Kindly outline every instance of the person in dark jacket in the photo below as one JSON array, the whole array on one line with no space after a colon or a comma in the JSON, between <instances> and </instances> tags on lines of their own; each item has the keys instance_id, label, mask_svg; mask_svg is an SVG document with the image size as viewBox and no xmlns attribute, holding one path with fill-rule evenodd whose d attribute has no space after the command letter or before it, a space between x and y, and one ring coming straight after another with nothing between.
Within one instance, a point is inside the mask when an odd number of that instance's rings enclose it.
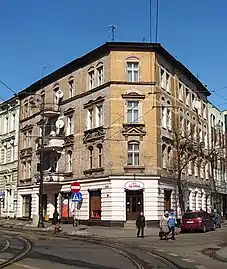
<instances>
[{"instance_id":1,"label":"person in dark jacket","mask_svg":"<svg viewBox=\"0 0 227 269\"><path fill-rule=\"evenodd\" d=\"M145 218L143 212L141 212L139 216L138 216L136 221L137 233L137 237L140 237L140 232L141 234L141 238L145 237L144 236L145 220Z\"/></svg>"},{"instance_id":2,"label":"person in dark jacket","mask_svg":"<svg viewBox=\"0 0 227 269\"><path fill-rule=\"evenodd\" d=\"M53 217L52 224L55 225L55 232L59 232L60 230L59 215L58 210L57 212L57 208L55 208L55 210L53 214Z\"/></svg>"}]
</instances>

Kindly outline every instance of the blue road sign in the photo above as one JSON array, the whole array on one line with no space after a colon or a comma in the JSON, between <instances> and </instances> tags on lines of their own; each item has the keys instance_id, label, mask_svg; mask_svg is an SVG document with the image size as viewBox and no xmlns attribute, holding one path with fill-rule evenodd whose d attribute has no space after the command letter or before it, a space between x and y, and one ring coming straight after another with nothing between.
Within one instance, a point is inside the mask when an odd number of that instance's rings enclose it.
<instances>
[{"instance_id":1,"label":"blue road sign","mask_svg":"<svg viewBox=\"0 0 227 269\"><path fill-rule=\"evenodd\" d=\"M80 192L76 193L72 193L72 202L80 202L82 199L82 193Z\"/></svg>"}]
</instances>

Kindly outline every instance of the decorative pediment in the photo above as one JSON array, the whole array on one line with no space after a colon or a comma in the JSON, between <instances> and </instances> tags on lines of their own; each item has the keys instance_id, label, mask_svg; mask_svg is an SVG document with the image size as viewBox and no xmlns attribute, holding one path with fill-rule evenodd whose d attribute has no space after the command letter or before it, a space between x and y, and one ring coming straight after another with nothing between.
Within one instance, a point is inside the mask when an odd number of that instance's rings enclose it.
<instances>
[{"instance_id":1,"label":"decorative pediment","mask_svg":"<svg viewBox=\"0 0 227 269\"><path fill-rule=\"evenodd\" d=\"M88 102L84 104L84 108L87 108L102 102L104 102L105 97L103 96L98 96L100 97L95 98L97 99L91 100Z\"/></svg>"},{"instance_id":2,"label":"decorative pediment","mask_svg":"<svg viewBox=\"0 0 227 269\"><path fill-rule=\"evenodd\" d=\"M142 141L143 137L144 136L146 135L146 132L144 130L145 125L143 124L136 124L132 123L134 124L123 124L123 128L122 133L126 138L129 136L139 136Z\"/></svg>"},{"instance_id":3,"label":"decorative pediment","mask_svg":"<svg viewBox=\"0 0 227 269\"><path fill-rule=\"evenodd\" d=\"M138 99L136 100L140 99L144 99L145 97L145 95L144 94L140 94L134 91L130 91L132 92L122 94L122 98L125 99Z\"/></svg>"},{"instance_id":4,"label":"decorative pediment","mask_svg":"<svg viewBox=\"0 0 227 269\"><path fill-rule=\"evenodd\" d=\"M75 111L75 109L71 107L69 108L65 111L64 110L64 115L70 115L74 113Z\"/></svg>"},{"instance_id":5,"label":"decorative pediment","mask_svg":"<svg viewBox=\"0 0 227 269\"><path fill-rule=\"evenodd\" d=\"M25 148L20 151L20 156L21 160L22 158L26 158L32 156L33 150L33 148L31 147L27 148Z\"/></svg>"},{"instance_id":6,"label":"decorative pediment","mask_svg":"<svg viewBox=\"0 0 227 269\"><path fill-rule=\"evenodd\" d=\"M95 128L85 131L84 134L83 142L84 144L100 140L103 140L105 136L105 131L103 127L98 127L96 128Z\"/></svg>"},{"instance_id":7,"label":"decorative pediment","mask_svg":"<svg viewBox=\"0 0 227 269\"><path fill-rule=\"evenodd\" d=\"M33 126L34 125L28 124L26 125L19 130L23 132L25 131L32 130Z\"/></svg>"},{"instance_id":8,"label":"decorative pediment","mask_svg":"<svg viewBox=\"0 0 227 269\"><path fill-rule=\"evenodd\" d=\"M74 143L74 135L70 135L65 137L64 138L64 147L68 147L73 145Z\"/></svg>"}]
</instances>

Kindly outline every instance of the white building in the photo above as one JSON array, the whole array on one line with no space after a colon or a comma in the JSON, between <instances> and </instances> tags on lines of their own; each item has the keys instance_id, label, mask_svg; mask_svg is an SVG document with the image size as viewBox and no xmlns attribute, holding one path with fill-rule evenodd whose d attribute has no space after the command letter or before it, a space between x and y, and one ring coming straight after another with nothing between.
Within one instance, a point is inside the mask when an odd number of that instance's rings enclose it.
<instances>
[{"instance_id":1,"label":"white building","mask_svg":"<svg viewBox=\"0 0 227 269\"><path fill-rule=\"evenodd\" d=\"M1 217L15 217L16 213L17 201L17 191L18 169L18 150L19 128L19 118L20 104L18 98L12 98L5 102L0 105L0 182L1 204Z\"/></svg>"},{"instance_id":2,"label":"white building","mask_svg":"<svg viewBox=\"0 0 227 269\"><path fill-rule=\"evenodd\" d=\"M211 158L210 165L210 179L211 187L215 187L215 192L217 192L217 201L212 200L212 207L217 209L222 216L225 216L226 212L227 200L227 183L226 160L226 152L225 129L225 113L222 112L212 104L208 102L208 108L209 130L209 154ZM213 170L211 166L213 160ZM216 161L215 159L216 156Z\"/></svg>"}]
</instances>

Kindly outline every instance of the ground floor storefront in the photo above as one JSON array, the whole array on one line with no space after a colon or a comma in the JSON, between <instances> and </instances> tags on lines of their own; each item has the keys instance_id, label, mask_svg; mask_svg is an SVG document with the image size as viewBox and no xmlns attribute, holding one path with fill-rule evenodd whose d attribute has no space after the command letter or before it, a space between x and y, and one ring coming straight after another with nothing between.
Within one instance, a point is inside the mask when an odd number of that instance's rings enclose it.
<instances>
[{"instance_id":1,"label":"ground floor storefront","mask_svg":"<svg viewBox=\"0 0 227 269\"><path fill-rule=\"evenodd\" d=\"M76 217L82 224L110 226L123 226L126 221L135 221L139 213L143 211L148 225L156 225L165 210L174 209L178 218L180 218L180 213L176 188L173 182L161 178L157 176L108 176L110 177L95 179L85 179L80 181L81 188L80 192L82 193L83 199L79 207L72 201L70 189L71 182L65 182L62 185L44 184L44 194L43 198L44 204L44 216L52 217L56 207L62 220L69 220L76 210ZM17 217L31 218L38 214L39 204L39 186L30 187L18 188L18 204ZM188 207L192 210L197 210L201 209L210 211L210 198L209 191L199 186L190 186L188 194Z\"/></svg>"}]
</instances>

